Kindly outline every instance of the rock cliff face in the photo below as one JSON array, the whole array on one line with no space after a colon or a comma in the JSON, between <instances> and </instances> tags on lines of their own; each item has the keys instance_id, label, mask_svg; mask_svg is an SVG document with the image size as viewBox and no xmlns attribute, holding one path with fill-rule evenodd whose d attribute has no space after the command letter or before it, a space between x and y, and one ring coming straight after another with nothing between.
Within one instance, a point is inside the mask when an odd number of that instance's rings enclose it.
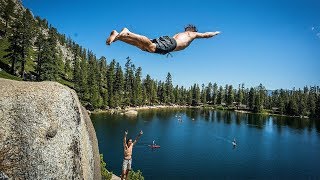
<instances>
[{"instance_id":1,"label":"rock cliff face","mask_svg":"<svg viewBox=\"0 0 320 180\"><path fill-rule=\"evenodd\" d=\"M100 168L100 163L98 147L95 131L86 110L81 105L75 92L68 88L55 82L24 82L0 79L0 171L10 178L17 179L101 179Z\"/></svg>"}]
</instances>

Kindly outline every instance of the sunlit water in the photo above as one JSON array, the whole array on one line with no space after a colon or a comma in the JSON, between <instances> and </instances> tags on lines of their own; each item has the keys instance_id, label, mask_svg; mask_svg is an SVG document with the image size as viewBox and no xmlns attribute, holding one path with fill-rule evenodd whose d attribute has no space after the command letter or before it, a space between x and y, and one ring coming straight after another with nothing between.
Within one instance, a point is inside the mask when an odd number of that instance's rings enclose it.
<instances>
[{"instance_id":1,"label":"sunlit water","mask_svg":"<svg viewBox=\"0 0 320 180\"><path fill-rule=\"evenodd\" d=\"M156 110L140 111L137 118L129 118L121 115L95 114L91 116L98 137L100 153L104 153L104 158L107 163L107 168L117 175L121 174L123 151L122 141L125 129L129 131L129 137L135 138L141 128L144 133L140 140L133 150L133 169L142 171L145 179L202 179L229 178L233 179L252 178L303 178L320 178L320 121L276 116L265 116L224 111L217 111L194 109L184 109L178 110L168 109L166 110ZM148 146L154 140L162 147L158 149L152 149ZM238 146L233 147L232 142L235 137Z\"/></svg>"}]
</instances>

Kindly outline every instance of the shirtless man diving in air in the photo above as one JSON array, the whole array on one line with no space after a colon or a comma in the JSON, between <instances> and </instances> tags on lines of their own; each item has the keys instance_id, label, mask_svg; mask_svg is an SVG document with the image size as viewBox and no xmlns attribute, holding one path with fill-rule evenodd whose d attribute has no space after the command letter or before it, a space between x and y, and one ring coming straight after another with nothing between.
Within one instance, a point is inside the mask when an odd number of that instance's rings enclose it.
<instances>
[{"instance_id":1,"label":"shirtless man diving in air","mask_svg":"<svg viewBox=\"0 0 320 180\"><path fill-rule=\"evenodd\" d=\"M119 33L115 30L112 31L109 37L106 42L107 46L116 41L119 40L137 47L144 51L152 53L165 54L169 53L173 51L179 51L184 49L189 46L191 42L195 39L204 38L210 38L221 33L218 31L201 33L197 32L197 28L193 25L189 25L185 27L185 31L177 34L172 37L167 36L163 36L156 39L151 40L145 36L137 34L130 32L126 27Z\"/></svg>"}]
</instances>

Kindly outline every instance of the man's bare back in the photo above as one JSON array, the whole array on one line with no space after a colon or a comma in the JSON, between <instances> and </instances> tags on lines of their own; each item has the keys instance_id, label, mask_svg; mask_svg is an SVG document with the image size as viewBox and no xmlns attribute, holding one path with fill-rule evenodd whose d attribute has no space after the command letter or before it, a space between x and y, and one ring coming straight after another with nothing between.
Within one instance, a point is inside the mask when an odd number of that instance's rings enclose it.
<instances>
[{"instance_id":1,"label":"man's bare back","mask_svg":"<svg viewBox=\"0 0 320 180\"><path fill-rule=\"evenodd\" d=\"M185 31L177 34L172 37L172 38L167 36L163 36L159 38L151 40L144 36L130 32L126 27L119 34L117 31L113 30L107 40L107 46L114 42L118 40L122 41L135 46L139 48L144 51L147 51L153 53L165 54L169 53L173 51L179 51L184 49L189 46L194 39L203 38L210 38L220 33L219 31L213 32L209 32L201 33L197 32L196 27L189 24L185 29Z\"/></svg>"},{"instance_id":2,"label":"man's bare back","mask_svg":"<svg viewBox=\"0 0 320 180\"><path fill-rule=\"evenodd\" d=\"M187 32L182 32L175 35L173 37L177 42L177 46L174 51L177 51L182 50L189 46L193 40L194 40L196 36L194 32L190 32L186 31Z\"/></svg>"},{"instance_id":3,"label":"man's bare back","mask_svg":"<svg viewBox=\"0 0 320 180\"><path fill-rule=\"evenodd\" d=\"M173 37L177 42L177 46L174 51L177 51L182 50L189 46L194 39L201 38L209 38L219 34L220 33L219 31L213 32L200 33L196 32L186 31L184 32L182 32L175 35Z\"/></svg>"}]
</instances>

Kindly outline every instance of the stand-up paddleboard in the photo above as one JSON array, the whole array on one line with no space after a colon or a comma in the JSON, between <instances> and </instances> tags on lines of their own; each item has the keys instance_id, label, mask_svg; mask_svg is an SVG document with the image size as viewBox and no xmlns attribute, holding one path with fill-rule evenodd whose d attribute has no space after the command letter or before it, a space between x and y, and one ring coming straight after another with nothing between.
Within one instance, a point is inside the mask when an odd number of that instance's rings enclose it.
<instances>
[{"instance_id":1,"label":"stand-up paddleboard","mask_svg":"<svg viewBox=\"0 0 320 180\"><path fill-rule=\"evenodd\" d=\"M160 148L160 146L158 145L147 145L151 148Z\"/></svg>"}]
</instances>

